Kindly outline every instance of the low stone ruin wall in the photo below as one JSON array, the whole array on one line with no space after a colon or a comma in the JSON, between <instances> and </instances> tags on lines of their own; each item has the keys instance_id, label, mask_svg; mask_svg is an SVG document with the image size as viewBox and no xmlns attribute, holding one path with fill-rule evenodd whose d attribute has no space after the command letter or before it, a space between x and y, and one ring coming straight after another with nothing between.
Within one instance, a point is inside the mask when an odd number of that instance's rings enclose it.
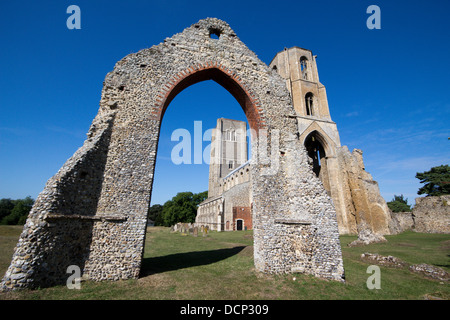
<instances>
[{"instance_id":1,"label":"low stone ruin wall","mask_svg":"<svg viewBox=\"0 0 450 320\"><path fill-rule=\"evenodd\" d=\"M392 213L393 218L397 221L399 232L402 232L407 230L411 230L422 233L441 233L450 234L450 195L422 197L415 199L416 204L411 212L404 212Z\"/></svg>"},{"instance_id":2,"label":"low stone ruin wall","mask_svg":"<svg viewBox=\"0 0 450 320\"><path fill-rule=\"evenodd\" d=\"M413 210L414 228L416 232L431 233L450 233L450 195L446 195L442 196L439 196L416 198L416 204Z\"/></svg>"}]
</instances>

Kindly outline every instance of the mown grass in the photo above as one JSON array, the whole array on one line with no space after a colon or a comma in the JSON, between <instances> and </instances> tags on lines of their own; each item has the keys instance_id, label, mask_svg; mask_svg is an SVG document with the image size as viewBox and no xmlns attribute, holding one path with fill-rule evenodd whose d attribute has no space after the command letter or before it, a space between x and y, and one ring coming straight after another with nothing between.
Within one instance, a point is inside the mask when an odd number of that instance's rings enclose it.
<instances>
[{"instance_id":1,"label":"mown grass","mask_svg":"<svg viewBox=\"0 0 450 320\"><path fill-rule=\"evenodd\" d=\"M449 283L428 279L423 276L412 273L406 268L395 268L381 267L381 289L369 290L365 284L370 274L365 273L369 264L360 259L361 253L368 252L395 256L410 264L425 263L436 265L450 272L450 235L424 234L409 232L393 236L387 236L388 242L359 247L350 247L346 245L357 238L350 236L342 236L341 241L346 279L345 283L322 280L308 275L267 275L256 272L253 265L253 240L251 231L227 232L211 232L205 237L171 233L168 228L155 227L148 229L141 278L134 280L111 282L83 282L80 290L69 290L65 285L36 290L25 290L14 292L0 293L0 299L74 299L105 299L198 300L323 300L415 300L430 298L450 299ZM12 253L22 228L18 227L0 226L0 273L3 275L9 265Z\"/></svg>"}]
</instances>

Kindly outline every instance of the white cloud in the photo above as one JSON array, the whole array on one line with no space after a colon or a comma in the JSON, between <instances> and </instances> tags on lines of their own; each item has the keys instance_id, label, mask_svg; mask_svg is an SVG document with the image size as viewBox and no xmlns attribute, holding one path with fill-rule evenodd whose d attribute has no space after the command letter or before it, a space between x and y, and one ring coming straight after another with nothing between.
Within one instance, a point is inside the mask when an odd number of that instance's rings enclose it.
<instances>
[{"instance_id":1,"label":"white cloud","mask_svg":"<svg viewBox=\"0 0 450 320\"><path fill-rule=\"evenodd\" d=\"M354 112L350 112L346 114L345 113L345 117L355 117L359 115L359 112L357 111L352 111Z\"/></svg>"}]
</instances>

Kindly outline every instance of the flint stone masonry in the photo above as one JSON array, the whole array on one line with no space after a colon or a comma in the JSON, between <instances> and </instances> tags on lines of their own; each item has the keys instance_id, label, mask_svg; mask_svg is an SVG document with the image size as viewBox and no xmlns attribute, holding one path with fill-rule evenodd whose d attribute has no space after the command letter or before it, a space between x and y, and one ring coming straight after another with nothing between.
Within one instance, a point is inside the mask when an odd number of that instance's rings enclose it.
<instances>
[{"instance_id":1,"label":"flint stone masonry","mask_svg":"<svg viewBox=\"0 0 450 320\"><path fill-rule=\"evenodd\" d=\"M412 212L392 212L392 216L393 220L397 222L397 233L399 233L403 232L407 230L412 230L414 227L414 220Z\"/></svg>"},{"instance_id":2,"label":"flint stone masonry","mask_svg":"<svg viewBox=\"0 0 450 320\"><path fill-rule=\"evenodd\" d=\"M415 201L415 205L411 212L402 212L392 213L392 217L397 225L397 233L409 230L422 233L441 233L450 234L450 195L443 195L441 196L431 196L416 198Z\"/></svg>"},{"instance_id":3,"label":"flint stone masonry","mask_svg":"<svg viewBox=\"0 0 450 320\"><path fill-rule=\"evenodd\" d=\"M365 253L361 254L361 259L369 263L374 264L390 267L397 268L403 268L408 266L408 264L402 260L396 257L392 256L383 256L378 254L368 253Z\"/></svg>"},{"instance_id":4,"label":"flint stone masonry","mask_svg":"<svg viewBox=\"0 0 450 320\"><path fill-rule=\"evenodd\" d=\"M380 193L378 184L365 169L361 150L355 149L351 153L345 145L337 149L338 174L340 183L337 188L343 190L342 197L339 201L340 206L345 207L345 214L338 216L338 222L342 227L346 229L346 233L360 233L361 229L369 228L372 233L382 235L396 234L395 225L386 202Z\"/></svg>"},{"instance_id":5,"label":"flint stone masonry","mask_svg":"<svg viewBox=\"0 0 450 320\"><path fill-rule=\"evenodd\" d=\"M441 281L450 281L450 274L442 268L432 265L425 264L425 263L410 265L404 261L396 257L392 256L383 256L378 254L370 253L362 253L361 256L361 260L371 264L375 264L387 267L396 268L405 268L407 267L409 271L420 274L428 278Z\"/></svg>"},{"instance_id":6,"label":"flint stone masonry","mask_svg":"<svg viewBox=\"0 0 450 320\"><path fill-rule=\"evenodd\" d=\"M423 264L418 264L409 266L409 270L412 272L421 274L428 278L434 279L435 280L446 281L450 281L450 273L449 273L443 269L435 266L422 263Z\"/></svg>"},{"instance_id":7,"label":"flint stone masonry","mask_svg":"<svg viewBox=\"0 0 450 320\"><path fill-rule=\"evenodd\" d=\"M358 233L358 239L348 244L349 247L360 246L366 245L374 243L378 243L387 242L386 238L383 236L378 234L374 234L369 228L362 230Z\"/></svg>"},{"instance_id":8,"label":"flint stone masonry","mask_svg":"<svg viewBox=\"0 0 450 320\"><path fill-rule=\"evenodd\" d=\"M260 135L279 137L279 148L284 151L283 155L267 146L267 153L275 155L273 159L277 166L270 171L267 163L253 162L251 176L253 203L254 259L256 271L274 273L301 272L328 279L343 281L344 273L335 208L321 182L313 173L304 147L297 137L297 119L287 116L294 113L289 93L282 78L265 64L242 43L226 22L210 17L198 22L160 44L127 56L118 62L105 79L98 113L93 121L83 145L48 182L33 206L1 285L2 289L33 288L67 283L67 266L77 265L82 269L83 278L97 281L137 278L140 271L145 239L148 209L150 202L160 126L165 110L176 95L187 87L200 81L213 80L225 87L238 100L246 115L250 128ZM310 222L306 225L274 223L278 219L297 219ZM258 150L259 142L258 136L252 136L252 150ZM219 34L219 39L210 38L211 33Z\"/></svg>"},{"instance_id":9,"label":"flint stone masonry","mask_svg":"<svg viewBox=\"0 0 450 320\"><path fill-rule=\"evenodd\" d=\"M417 198L415 200L415 205L413 209L414 230L417 232L430 233L441 233L450 234L450 195L444 195L442 196L433 196Z\"/></svg>"},{"instance_id":10,"label":"flint stone masonry","mask_svg":"<svg viewBox=\"0 0 450 320\"><path fill-rule=\"evenodd\" d=\"M398 226L379 190L378 184L365 169L361 150L355 149L351 154L346 146L341 146L337 125L332 121L325 87L319 80L317 57L309 50L293 46L277 53L268 67L284 79L294 107L294 113L285 115L297 120L298 138L305 147L312 164L312 169L333 201L335 208L340 234L357 234L361 228L361 224L367 225L375 235L394 234L398 232ZM236 202L240 202L239 206L252 206L252 190L244 192L244 182L250 181L252 168L250 164L243 164L243 157L247 148L245 139L229 139L230 129L244 129L245 122L222 118L217 121L216 131L221 133L218 139L212 138L211 149L211 159L218 160L210 164L208 199L199 206L196 222L199 225L208 225L214 230L235 230L231 210ZM233 166L229 167L230 161L241 165L240 169L226 177L223 173L229 173ZM235 152L241 149L245 152Z\"/></svg>"}]
</instances>

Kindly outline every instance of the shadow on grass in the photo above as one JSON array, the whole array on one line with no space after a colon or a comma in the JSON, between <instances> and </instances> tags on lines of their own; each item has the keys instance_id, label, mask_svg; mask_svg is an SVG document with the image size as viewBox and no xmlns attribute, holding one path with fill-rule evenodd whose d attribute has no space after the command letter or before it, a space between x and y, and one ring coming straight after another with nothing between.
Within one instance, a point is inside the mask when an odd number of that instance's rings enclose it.
<instances>
[{"instance_id":1,"label":"shadow on grass","mask_svg":"<svg viewBox=\"0 0 450 320\"><path fill-rule=\"evenodd\" d=\"M184 253L180 253L157 257L149 258L143 258L140 277L147 276L153 274L182 269L191 267L211 264L228 258L237 254L245 248L245 246L235 246L237 247L205 251L197 251Z\"/></svg>"}]
</instances>

